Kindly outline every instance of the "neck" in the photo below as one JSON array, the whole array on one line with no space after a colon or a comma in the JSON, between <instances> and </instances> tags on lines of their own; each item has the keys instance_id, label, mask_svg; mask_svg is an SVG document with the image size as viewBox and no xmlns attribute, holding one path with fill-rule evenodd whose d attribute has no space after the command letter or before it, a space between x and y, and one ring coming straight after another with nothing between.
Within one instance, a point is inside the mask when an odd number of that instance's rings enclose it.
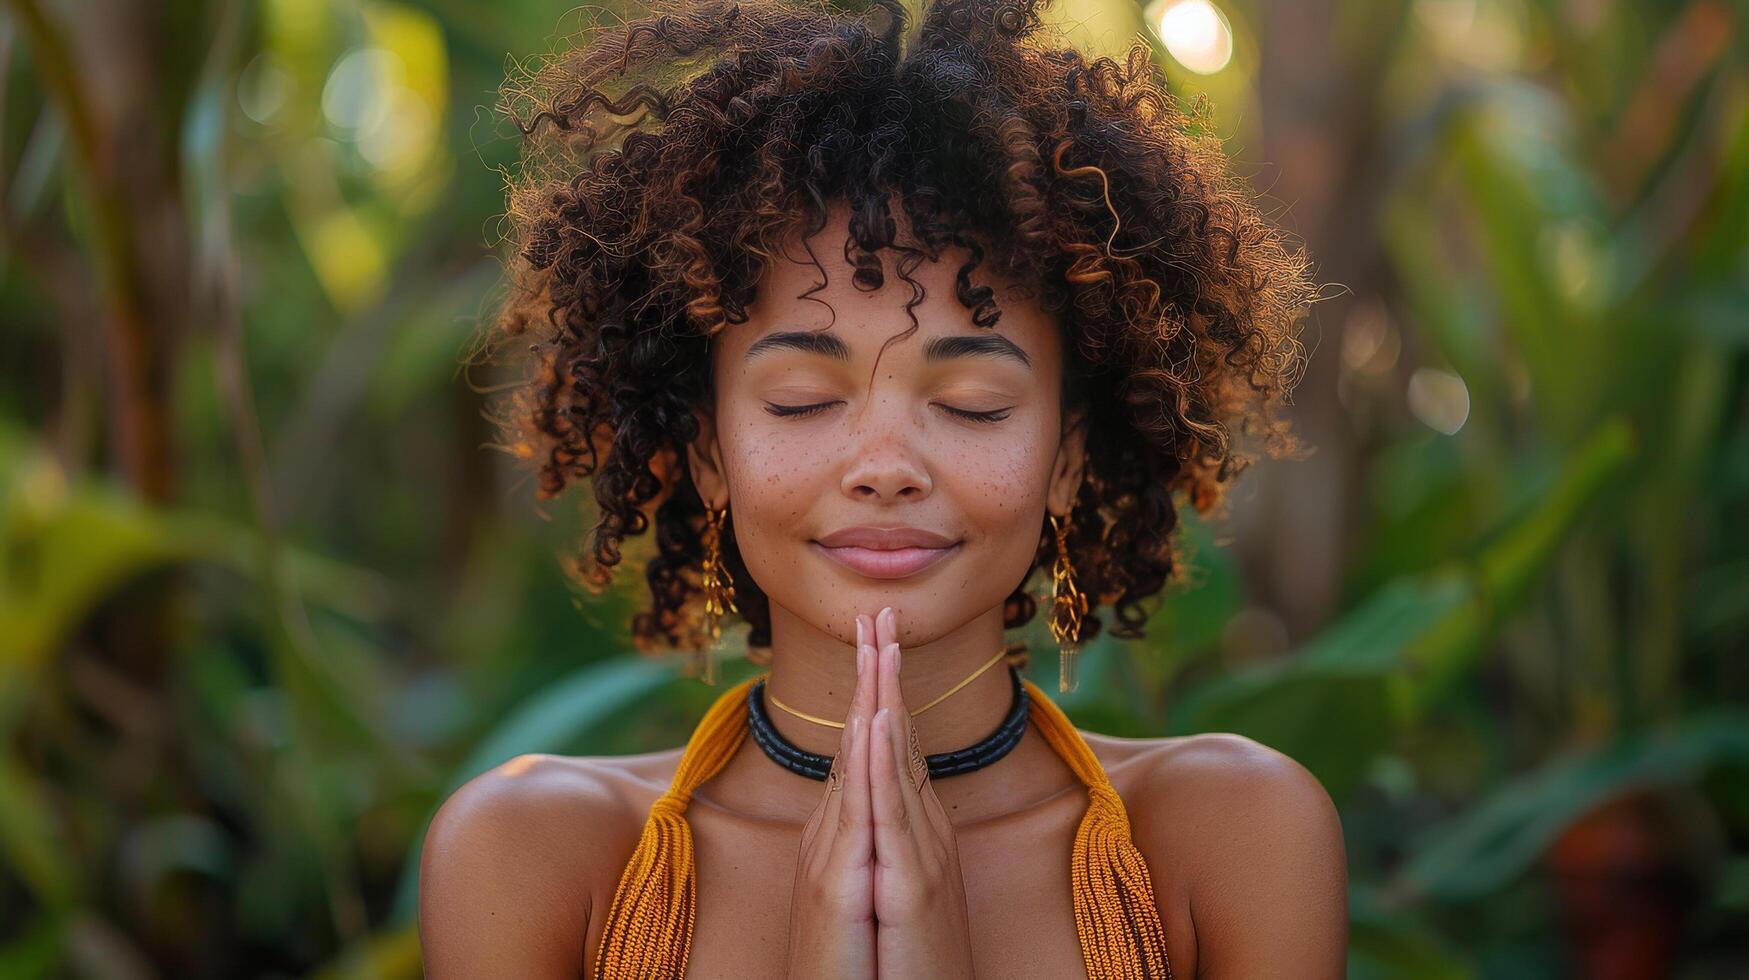
<instances>
[{"instance_id":1,"label":"neck","mask_svg":"<svg viewBox=\"0 0 1749 980\"><path fill-rule=\"evenodd\" d=\"M793 619L780 625L779 610L774 609L772 655L767 690L795 710L837 722L845 721L856 685L854 627L848 642ZM992 615L974 620L952 633L912 646L901 629L899 640L902 651L900 689L908 711L914 711L938 697L985 664L1003 644L999 608ZM979 741L999 725L1011 706L1011 684L1001 664L983 672L944 700L912 719L924 754L948 751ZM800 748L827 755L838 752L842 730L821 725L773 707L770 713L777 731ZM906 612L895 606L902 624Z\"/></svg>"},{"instance_id":2,"label":"neck","mask_svg":"<svg viewBox=\"0 0 1749 980\"><path fill-rule=\"evenodd\" d=\"M847 717L856 684L854 624L847 624L848 639L823 632L774 605L772 609L772 652L767 692L795 710L841 723ZM933 781L935 793L958 825L1026 807L1080 783L1031 725L1012 753L979 770ZM1000 606L986 615L929 642L910 643L902 626L898 640L902 650L900 689L908 711L916 711L972 674L1004 645ZM824 785L777 767L749 739L712 787L697 796L709 803L763 819L802 824L819 802ZM956 750L980 741L1000 725L1012 704L1012 688L1007 667L999 662L913 720L924 755ZM785 739L803 749L829 756L839 753L843 731L797 717L768 703L772 724ZM906 610L895 605L902 625Z\"/></svg>"}]
</instances>

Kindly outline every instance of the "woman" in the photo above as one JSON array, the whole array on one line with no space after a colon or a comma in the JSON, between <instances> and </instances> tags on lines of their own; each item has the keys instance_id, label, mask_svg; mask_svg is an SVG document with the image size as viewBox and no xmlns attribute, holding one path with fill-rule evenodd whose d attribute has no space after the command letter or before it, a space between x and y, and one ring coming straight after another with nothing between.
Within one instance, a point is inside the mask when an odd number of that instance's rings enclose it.
<instances>
[{"instance_id":1,"label":"woman","mask_svg":"<svg viewBox=\"0 0 1749 980\"><path fill-rule=\"evenodd\" d=\"M1080 731L1028 680L1002 637L1037 612L1026 581L1047 567L1064 681L1110 605L1119 637L1141 637L1145 608L1177 571L1175 495L1208 512L1241 467L1234 429L1292 447L1272 404L1286 399L1304 364L1297 328L1313 293L1305 267L1227 173L1218 140L1180 114L1140 45L1124 66L1042 43L1035 1L937 0L912 36L902 7L880 2L859 16L764 2L666 4L547 62L512 89L510 109L529 141L512 197L513 285L497 326L530 353L534 371L503 419L518 454L538 464L543 498L589 477L601 514L584 579L599 588L653 522L645 570L653 605L630 624L641 648L711 650L721 615L738 611L763 675L724 690L684 747L629 757L521 756L469 782L440 808L424 845L420 924L430 977L1341 977L1346 963L1346 876L1340 822L1320 783L1292 759L1235 734L1128 740Z\"/></svg>"}]
</instances>

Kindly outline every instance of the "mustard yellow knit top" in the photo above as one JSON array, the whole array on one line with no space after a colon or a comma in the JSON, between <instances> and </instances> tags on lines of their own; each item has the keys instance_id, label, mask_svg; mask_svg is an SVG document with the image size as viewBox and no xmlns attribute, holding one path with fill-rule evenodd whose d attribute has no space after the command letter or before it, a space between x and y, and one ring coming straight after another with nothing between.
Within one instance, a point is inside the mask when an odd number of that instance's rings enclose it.
<instances>
[{"instance_id":1,"label":"mustard yellow knit top","mask_svg":"<svg viewBox=\"0 0 1749 980\"><path fill-rule=\"evenodd\" d=\"M704 715L686 745L670 788L652 806L636 850L621 877L607 917L596 968L595 980L680 980L685 974L695 916L696 884L691 830L684 816L693 789L723 769L749 732L745 695L757 676L727 688ZM1087 786L1089 803L1069 855L1077 931L1089 980L1171 980L1164 936L1146 862L1132 843L1126 809L1091 749L1064 713L1031 681L1022 679L1031 698L1030 721Z\"/></svg>"}]
</instances>

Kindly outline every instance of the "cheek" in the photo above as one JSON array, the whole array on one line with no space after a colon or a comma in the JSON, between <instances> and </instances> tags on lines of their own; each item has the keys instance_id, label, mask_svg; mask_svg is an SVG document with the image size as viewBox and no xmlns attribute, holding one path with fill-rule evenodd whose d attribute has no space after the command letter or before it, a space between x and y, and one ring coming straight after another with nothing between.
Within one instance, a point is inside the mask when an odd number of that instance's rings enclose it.
<instances>
[{"instance_id":1,"label":"cheek","mask_svg":"<svg viewBox=\"0 0 1749 980\"><path fill-rule=\"evenodd\" d=\"M728 468L727 476L737 542L750 569L760 578L782 571L770 563L785 560L785 547L792 544L798 527L805 527L810 509L835 483L829 445L757 420L727 420L719 434Z\"/></svg>"},{"instance_id":2,"label":"cheek","mask_svg":"<svg viewBox=\"0 0 1749 980\"><path fill-rule=\"evenodd\" d=\"M833 450L834 439L826 436L827 428L785 424L783 420L768 420L756 417L738 418L729 423L722 435L722 445L730 470L731 491L753 499L752 504L763 506L772 499L817 492L818 485L835 479L832 471L836 463Z\"/></svg>"},{"instance_id":3,"label":"cheek","mask_svg":"<svg viewBox=\"0 0 1749 980\"><path fill-rule=\"evenodd\" d=\"M1046 451L1053 434L1037 424L1023 428L1017 426L1000 435L968 439L951 451L951 474L946 477L969 523L992 536L1011 537L1020 522L1030 522L1044 504L1054 453Z\"/></svg>"},{"instance_id":4,"label":"cheek","mask_svg":"<svg viewBox=\"0 0 1749 980\"><path fill-rule=\"evenodd\" d=\"M1036 554L1054 452L1055 427L1039 423L1003 434L968 440L952 458L951 484L955 505L971 544L961 576L955 582L961 591L948 601L960 610L998 606L1021 581Z\"/></svg>"}]
</instances>

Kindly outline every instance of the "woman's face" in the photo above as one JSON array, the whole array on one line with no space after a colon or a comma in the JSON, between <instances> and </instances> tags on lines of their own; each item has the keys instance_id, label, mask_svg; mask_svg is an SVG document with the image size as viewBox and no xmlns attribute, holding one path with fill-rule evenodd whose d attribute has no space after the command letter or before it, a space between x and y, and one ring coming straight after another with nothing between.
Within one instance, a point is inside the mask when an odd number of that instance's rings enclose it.
<instances>
[{"instance_id":1,"label":"woman's face","mask_svg":"<svg viewBox=\"0 0 1749 980\"><path fill-rule=\"evenodd\" d=\"M1060 397L1063 353L1056 323L1015 283L978 269L973 280L994 287L1002 316L994 328L978 328L954 295L954 274L968 254L955 250L911 273L928 293L915 309L918 331L881 351L884 342L911 327L904 305L913 291L894 271L896 253L884 253L885 284L875 293L856 290L843 255L848 210L838 202L824 231L810 242L829 276L816 301L798 297L818 283L819 273L797 244L761 281L748 322L728 327L713 343L715 413L688 454L700 494L709 506L726 506L742 559L770 601L774 636L816 631L850 642L856 614L894 606L902 643L911 647L946 637L982 616L1001 617L1001 605L1029 570L1046 512L1065 514L1081 480L1081 433L1065 434Z\"/></svg>"}]
</instances>

